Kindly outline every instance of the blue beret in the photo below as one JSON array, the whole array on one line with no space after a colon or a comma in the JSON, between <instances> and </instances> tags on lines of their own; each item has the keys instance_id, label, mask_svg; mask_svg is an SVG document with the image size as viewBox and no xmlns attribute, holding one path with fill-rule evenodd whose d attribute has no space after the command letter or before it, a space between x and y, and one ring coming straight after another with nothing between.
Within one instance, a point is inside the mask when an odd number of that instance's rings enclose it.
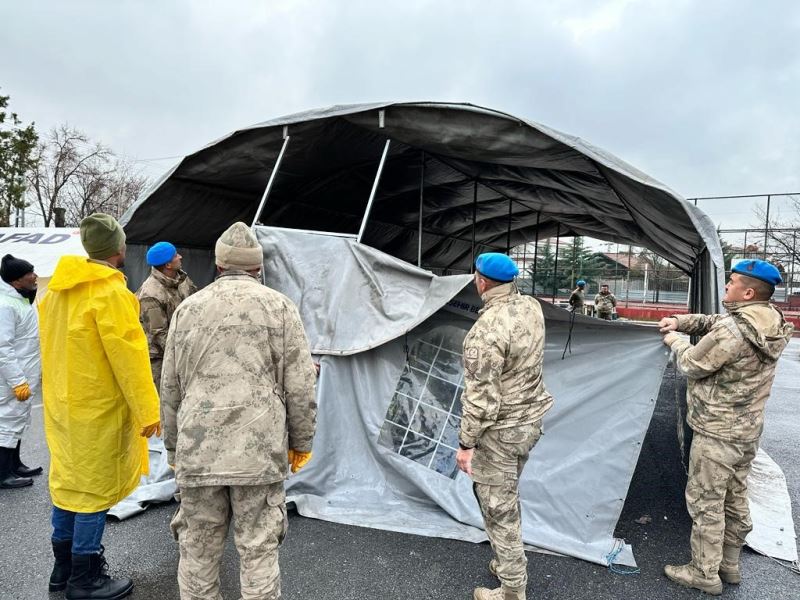
<instances>
[{"instance_id":1,"label":"blue beret","mask_svg":"<svg viewBox=\"0 0 800 600\"><path fill-rule=\"evenodd\" d=\"M586 281L582 279L579 279L576 283L577 286L584 286L586 285Z\"/></svg>"},{"instance_id":2,"label":"blue beret","mask_svg":"<svg viewBox=\"0 0 800 600\"><path fill-rule=\"evenodd\" d=\"M756 259L742 260L731 269L732 273L736 273L761 280L774 286L782 282L782 278L778 269L770 263L763 260Z\"/></svg>"},{"instance_id":3,"label":"blue beret","mask_svg":"<svg viewBox=\"0 0 800 600\"><path fill-rule=\"evenodd\" d=\"M475 262L475 268L479 273L487 278L500 282L510 282L518 275L519 269L512 259L506 255L501 253L483 253L478 256Z\"/></svg>"},{"instance_id":4,"label":"blue beret","mask_svg":"<svg viewBox=\"0 0 800 600\"><path fill-rule=\"evenodd\" d=\"M177 253L176 247L172 244L168 242L161 241L156 243L148 249L146 256L147 264L156 267L161 266L171 261Z\"/></svg>"}]
</instances>

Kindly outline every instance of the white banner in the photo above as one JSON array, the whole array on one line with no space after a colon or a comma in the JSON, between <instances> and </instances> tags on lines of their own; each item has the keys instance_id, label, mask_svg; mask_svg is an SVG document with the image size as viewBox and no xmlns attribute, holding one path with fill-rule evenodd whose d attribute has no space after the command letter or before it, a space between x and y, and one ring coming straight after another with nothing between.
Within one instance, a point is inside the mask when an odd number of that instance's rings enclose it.
<instances>
[{"instance_id":1,"label":"white banner","mask_svg":"<svg viewBox=\"0 0 800 600\"><path fill-rule=\"evenodd\" d=\"M61 256L68 255L86 255L80 240L79 229L75 228L46 228L42 227L16 228L0 227L0 258L10 253L17 258L23 259L33 264L35 272L41 277L51 277Z\"/></svg>"}]
</instances>

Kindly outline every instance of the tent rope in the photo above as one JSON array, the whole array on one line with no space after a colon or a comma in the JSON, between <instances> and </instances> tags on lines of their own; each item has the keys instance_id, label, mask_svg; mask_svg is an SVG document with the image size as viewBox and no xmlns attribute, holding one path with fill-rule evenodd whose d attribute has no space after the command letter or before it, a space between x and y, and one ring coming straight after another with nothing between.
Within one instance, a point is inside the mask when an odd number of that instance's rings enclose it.
<instances>
[{"instance_id":1,"label":"tent rope","mask_svg":"<svg viewBox=\"0 0 800 600\"><path fill-rule=\"evenodd\" d=\"M614 548L605 557L610 571L615 574L628 576L640 574L640 568L636 567L616 566L614 562L623 549L625 544L623 540L616 540Z\"/></svg>"}]
</instances>

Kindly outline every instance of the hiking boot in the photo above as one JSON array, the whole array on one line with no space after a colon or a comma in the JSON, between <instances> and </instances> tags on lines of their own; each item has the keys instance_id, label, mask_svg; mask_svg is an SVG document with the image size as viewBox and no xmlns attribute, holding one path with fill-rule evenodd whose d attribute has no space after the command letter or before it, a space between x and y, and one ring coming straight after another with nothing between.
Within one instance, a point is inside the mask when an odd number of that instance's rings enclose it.
<instances>
[{"instance_id":1,"label":"hiking boot","mask_svg":"<svg viewBox=\"0 0 800 600\"><path fill-rule=\"evenodd\" d=\"M679 566L667 565L664 569L665 575L674 582L684 587L697 589L711 595L720 595L723 589L722 582L719 576L707 577L692 564L688 564Z\"/></svg>"},{"instance_id":2,"label":"hiking boot","mask_svg":"<svg viewBox=\"0 0 800 600\"><path fill-rule=\"evenodd\" d=\"M741 548L737 546L723 545L723 558L719 568L719 577L723 582L736 585L741 583L741 574L739 564L740 560Z\"/></svg>"},{"instance_id":3,"label":"hiking boot","mask_svg":"<svg viewBox=\"0 0 800 600\"><path fill-rule=\"evenodd\" d=\"M106 572L107 564L102 551L98 554L86 555L72 555L72 566L71 575L67 583L65 596L66 600L119 600L129 595L133 588L133 583L129 578L113 579Z\"/></svg>"},{"instance_id":4,"label":"hiking boot","mask_svg":"<svg viewBox=\"0 0 800 600\"><path fill-rule=\"evenodd\" d=\"M72 540L60 541L52 540L53 553L55 558L54 566L50 578L48 587L50 592L60 591L65 589L71 573L72 557L71 551L72 549Z\"/></svg>"},{"instance_id":5,"label":"hiking boot","mask_svg":"<svg viewBox=\"0 0 800 600\"><path fill-rule=\"evenodd\" d=\"M524 587L515 589L502 586L494 589L482 588L475 588L473 595L474 600L526 600L526 593Z\"/></svg>"}]
</instances>

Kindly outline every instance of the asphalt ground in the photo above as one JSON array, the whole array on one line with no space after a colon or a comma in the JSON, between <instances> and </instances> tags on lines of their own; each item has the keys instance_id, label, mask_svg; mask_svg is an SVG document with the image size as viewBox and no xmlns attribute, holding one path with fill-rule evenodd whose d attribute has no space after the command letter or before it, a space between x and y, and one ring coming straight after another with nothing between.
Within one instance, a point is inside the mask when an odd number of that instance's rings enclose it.
<instances>
[{"instance_id":1,"label":"asphalt ground","mask_svg":"<svg viewBox=\"0 0 800 600\"><path fill-rule=\"evenodd\" d=\"M446 599L470 600L474 586L496 586L486 567L491 555L489 546L347 526L304 518L290 511L290 531L280 553L284 600ZM685 562L689 557L689 521L682 496L686 478L676 438L675 378L667 372L616 533L631 543L642 573L628 576L618 575L601 566L568 557L529 553L528 599L700 598L700 592L679 588L661 574L664 564ZM0 490L0 600L59 599L64 595L46 592L51 563L48 486L45 475L36 478L35 486L20 490ZM175 503L152 506L143 514L122 522L108 521L104 543L112 573L132 577L136 585L131 599L179 599L176 577L177 549L167 527L176 507ZM794 340L781 359L780 372L770 401L762 446L785 471L797 527L800 531L800 393L800 340ZM800 600L800 577L776 562L745 549L742 564L744 580L741 586L726 586L724 598ZM30 465L47 465L48 456L41 423L41 408L35 409L32 427L23 443L23 459ZM229 538L220 572L224 598L238 599L238 557ZM646 514L653 520L645 525L634 522Z\"/></svg>"}]
</instances>

